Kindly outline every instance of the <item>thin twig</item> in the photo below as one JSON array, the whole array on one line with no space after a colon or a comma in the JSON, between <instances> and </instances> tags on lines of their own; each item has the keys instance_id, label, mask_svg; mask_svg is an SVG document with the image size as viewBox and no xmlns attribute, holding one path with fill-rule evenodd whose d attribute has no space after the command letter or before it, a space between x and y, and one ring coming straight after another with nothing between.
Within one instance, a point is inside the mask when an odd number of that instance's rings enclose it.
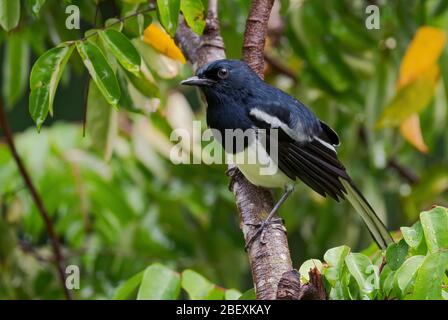
<instances>
[{"instance_id":1,"label":"thin twig","mask_svg":"<svg viewBox=\"0 0 448 320\"><path fill-rule=\"evenodd\" d=\"M9 125L2 101L0 99L0 127L2 128L7 144L16 163L20 173L29 191L36 206L44 221L45 225L52 247L55 259L55 264L66 299L71 300L72 298L72 292L66 287L65 264L58 237L54 229L53 222L44 205L43 201L34 185L28 172L23 162L16 149L11 129Z\"/></svg>"},{"instance_id":2,"label":"thin twig","mask_svg":"<svg viewBox=\"0 0 448 320\"><path fill-rule=\"evenodd\" d=\"M401 177L407 182L411 185L413 185L419 182L420 178L419 177L412 169L405 166L399 162L396 158L392 157L388 160L388 168L390 168L396 171L399 175Z\"/></svg>"},{"instance_id":3,"label":"thin twig","mask_svg":"<svg viewBox=\"0 0 448 320\"><path fill-rule=\"evenodd\" d=\"M118 20L108 25L98 29L99 30L105 30L110 28L129 19L130 19L139 15L148 12L153 11L157 8L155 6L151 6L149 7L135 12L127 16L119 18L116 19ZM84 41L98 34L98 31L96 31L78 40L79 41ZM71 45L76 43L75 39L71 41L67 41L67 43Z\"/></svg>"},{"instance_id":4,"label":"thin twig","mask_svg":"<svg viewBox=\"0 0 448 320\"><path fill-rule=\"evenodd\" d=\"M84 93L84 99L83 116L82 127L83 125L82 135L83 139L86 135L87 118L88 108L88 98L90 87L90 77L88 77L86 81Z\"/></svg>"},{"instance_id":5,"label":"thin twig","mask_svg":"<svg viewBox=\"0 0 448 320\"><path fill-rule=\"evenodd\" d=\"M20 248L24 253L32 255L34 258L40 262L50 263L54 263L54 259L52 256L50 257L43 256L42 254L38 252L39 251L28 242L23 240L18 240L18 244Z\"/></svg>"}]
</instances>

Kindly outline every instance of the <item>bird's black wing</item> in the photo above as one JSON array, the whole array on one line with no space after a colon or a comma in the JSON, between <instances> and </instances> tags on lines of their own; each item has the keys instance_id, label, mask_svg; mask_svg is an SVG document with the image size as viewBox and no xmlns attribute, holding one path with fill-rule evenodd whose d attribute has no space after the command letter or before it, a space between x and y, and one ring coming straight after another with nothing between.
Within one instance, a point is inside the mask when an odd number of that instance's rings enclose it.
<instances>
[{"instance_id":1,"label":"bird's black wing","mask_svg":"<svg viewBox=\"0 0 448 320\"><path fill-rule=\"evenodd\" d=\"M277 149L269 145L268 152L278 151L278 166L280 170L293 180L300 179L314 190L323 196L329 195L336 200L343 198L345 189L339 178L349 179L344 167L338 159L335 148L339 143L339 139L336 133L327 125L316 118L310 113L304 114L294 106L285 107L277 103L266 106L256 107L249 110L249 115L256 127L264 129L278 129L278 140Z\"/></svg>"},{"instance_id":2,"label":"bird's black wing","mask_svg":"<svg viewBox=\"0 0 448 320\"><path fill-rule=\"evenodd\" d=\"M307 142L289 142L279 141L278 150L278 163L279 169L291 178L298 178L324 197L328 194L338 202L340 198L344 199L345 189L339 178L350 179L347 174L345 168L338 159L335 151L317 139Z\"/></svg>"}]
</instances>

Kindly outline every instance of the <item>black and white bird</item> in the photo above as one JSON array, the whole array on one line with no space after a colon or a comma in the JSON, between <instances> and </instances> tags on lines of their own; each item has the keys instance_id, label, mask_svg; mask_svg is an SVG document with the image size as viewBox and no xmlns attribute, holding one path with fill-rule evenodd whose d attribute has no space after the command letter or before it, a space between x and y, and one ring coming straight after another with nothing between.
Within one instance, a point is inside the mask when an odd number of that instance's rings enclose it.
<instances>
[{"instance_id":1,"label":"black and white bird","mask_svg":"<svg viewBox=\"0 0 448 320\"><path fill-rule=\"evenodd\" d=\"M252 184L268 188L285 188L285 192L259 230L266 227L280 206L293 191L293 185L300 180L324 197L329 196L336 200L347 199L361 216L372 236L382 250L393 241L385 226L347 173L345 168L338 159L336 149L340 143L338 135L326 124L318 119L315 114L299 101L282 91L266 83L255 74L246 63L236 60L217 60L199 69L195 76L180 82L184 85L198 86L204 93L208 105L207 112L207 125L221 134L220 142L225 147L226 130L274 129L278 131L278 138L273 147L272 141L261 146L265 152L265 156L270 157L272 150L276 150L277 154L275 162L279 170L273 175L260 174L262 163L236 163L237 167ZM260 148L261 142L257 138L246 141L242 147L225 148L228 153L234 156L239 153Z\"/></svg>"}]
</instances>

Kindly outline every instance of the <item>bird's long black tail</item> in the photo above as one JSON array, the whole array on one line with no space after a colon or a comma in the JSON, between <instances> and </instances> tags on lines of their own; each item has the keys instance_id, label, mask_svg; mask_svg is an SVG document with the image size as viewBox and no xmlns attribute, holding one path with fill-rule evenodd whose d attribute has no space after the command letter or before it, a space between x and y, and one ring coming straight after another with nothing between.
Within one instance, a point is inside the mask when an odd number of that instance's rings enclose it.
<instances>
[{"instance_id":1,"label":"bird's long black tail","mask_svg":"<svg viewBox=\"0 0 448 320\"><path fill-rule=\"evenodd\" d=\"M386 249L389 244L394 242L390 234L386 228L373 209L353 182L354 181L349 181L341 177L340 180L345 189L346 193L346 198L360 215L365 223L375 241L382 250Z\"/></svg>"},{"instance_id":2,"label":"bird's long black tail","mask_svg":"<svg viewBox=\"0 0 448 320\"><path fill-rule=\"evenodd\" d=\"M288 176L292 179L298 178L324 197L328 195L338 201L341 199L347 199L361 216L368 228L373 238L381 249L386 249L388 244L394 242L384 225L347 173L345 168L338 158L335 150L323 144L318 140L314 140L305 144L291 143L279 146L279 168Z\"/></svg>"}]
</instances>

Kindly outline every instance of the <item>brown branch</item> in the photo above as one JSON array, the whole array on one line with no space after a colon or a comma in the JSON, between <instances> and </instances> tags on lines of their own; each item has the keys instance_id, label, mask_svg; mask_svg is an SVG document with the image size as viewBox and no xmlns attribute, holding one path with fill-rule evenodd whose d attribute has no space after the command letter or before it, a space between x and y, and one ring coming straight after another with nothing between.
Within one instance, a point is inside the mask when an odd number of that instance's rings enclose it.
<instances>
[{"instance_id":1,"label":"brown branch","mask_svg":"<svg viewBox=\"0 0 448 320\"><path fill-rule=\"evenodd\" d=\"M54 229L53 222L44 205L42 199L34 185L28 172L27 171L25 166L16 149L11 129L9 125L2 101L0 99L0 126L4 133L6 142L16 163L20 173L29 191L36 206L44 221L46 228L52 247L55 259L55 264L58 274L66 299L72 299L71 291L66 287L65 266L64 260L61 249L58 237Z\"/></svg>"},{"instance_id":2,"label":"brown branch","mask_svg":"<svg viewBox=\"0 0 448 320\"><path fill-rule=\"evenodd\" d=\"M197 59L196 56L196 50L198 49L201 40L199 36L195 33L187 26L183 17L180 17L178 28L174 37L175 41L182 51L185 56L187 60L195 64Z\"/></svg>"},{"instance_id":3,"label":"brown branch","mask_svg":"<svg viewBox=\"0 0 448 320\"><path fill-rule=\"evenodd\" d=\"M248 252L254 284L258 300L271 300L276 298L278 284L284 273L292 270L292 264L287 241L286 230L282 224L281 228L268 228L266 231L266 243L262 244L257 240L249 247ZM263 221L273 208L274 202L273 198L269 190L253 185L236 169L230 169L231 187L236 198L236 202L240 213L240 226L243 232L246 244L252 237L256 231L256 228L250 227L250 224L258 224ZM278 219L277 214L272 219Z\"/></svg>"},{"instance_id":4,"label":"brown branch","mask_svg":"<svg viewBox=\"0 0 448 320\"><path fill-rule=\"evenodd\" d=\"M252 69L263 79L264 63L264 53L265 41L267 34L269 17L275 0L252 0L251 8L247 19L243 47L243 60L247 62Z\"/></svg>"},{"instance_id":5,"label":"brown branch","mask_svg":"<svg viewBox=\"0 0 448 320\"><path fill-rule=\"evenodd\" d=\"M278 284L284 280L283 275L292 276L289 272L293 269L286 234L286 229L282 226L285 232L272 228L268 229L266 239L270 239L264 244L257 242L249 248L249 255L254 282L258 299L277 299ZM246 25L243 48L243 60L263 79L264 63L264 49L270 13L273 6L274 0L253 0ZM255 228L244 227L251 223L260 223L272 209L274 201L270 192L263 188L252 185L240 174L233 176L233 188L241 215L241 224L246 241L252 237ZM285 291L282 297L294 296L296 287L292 286L291 290ZM276 215L273 219L279 218Z\"/></svg>"},{"instance_id":6,"label":"brown branch","mask_svg":"<svg viewBox=\"0 0 448 320\"><path fill-rule=\"evenodd\" d=\"M224 43L220 33L220 27L218 17L218 0L209 0L208 5L208 12L206 20L206 25L203 36L201 38L201 42L197 51L197 54L199 61L208 62L225 58L225 52Z\"/></svg>"},{"instance_id":7,"label":"brown branch","mask_svg":"<svg viewBox=\"0 0 448 320\"><path fill-rule=\"evenodd\" d=\"M303 286L300 282L300 276L296 269L285 273L282 277L278 285L277 298L279 300L326 300L326 293L322 278L318 268L314 268L309 271L309 282Z\"/></svg>"}]
</instances>

